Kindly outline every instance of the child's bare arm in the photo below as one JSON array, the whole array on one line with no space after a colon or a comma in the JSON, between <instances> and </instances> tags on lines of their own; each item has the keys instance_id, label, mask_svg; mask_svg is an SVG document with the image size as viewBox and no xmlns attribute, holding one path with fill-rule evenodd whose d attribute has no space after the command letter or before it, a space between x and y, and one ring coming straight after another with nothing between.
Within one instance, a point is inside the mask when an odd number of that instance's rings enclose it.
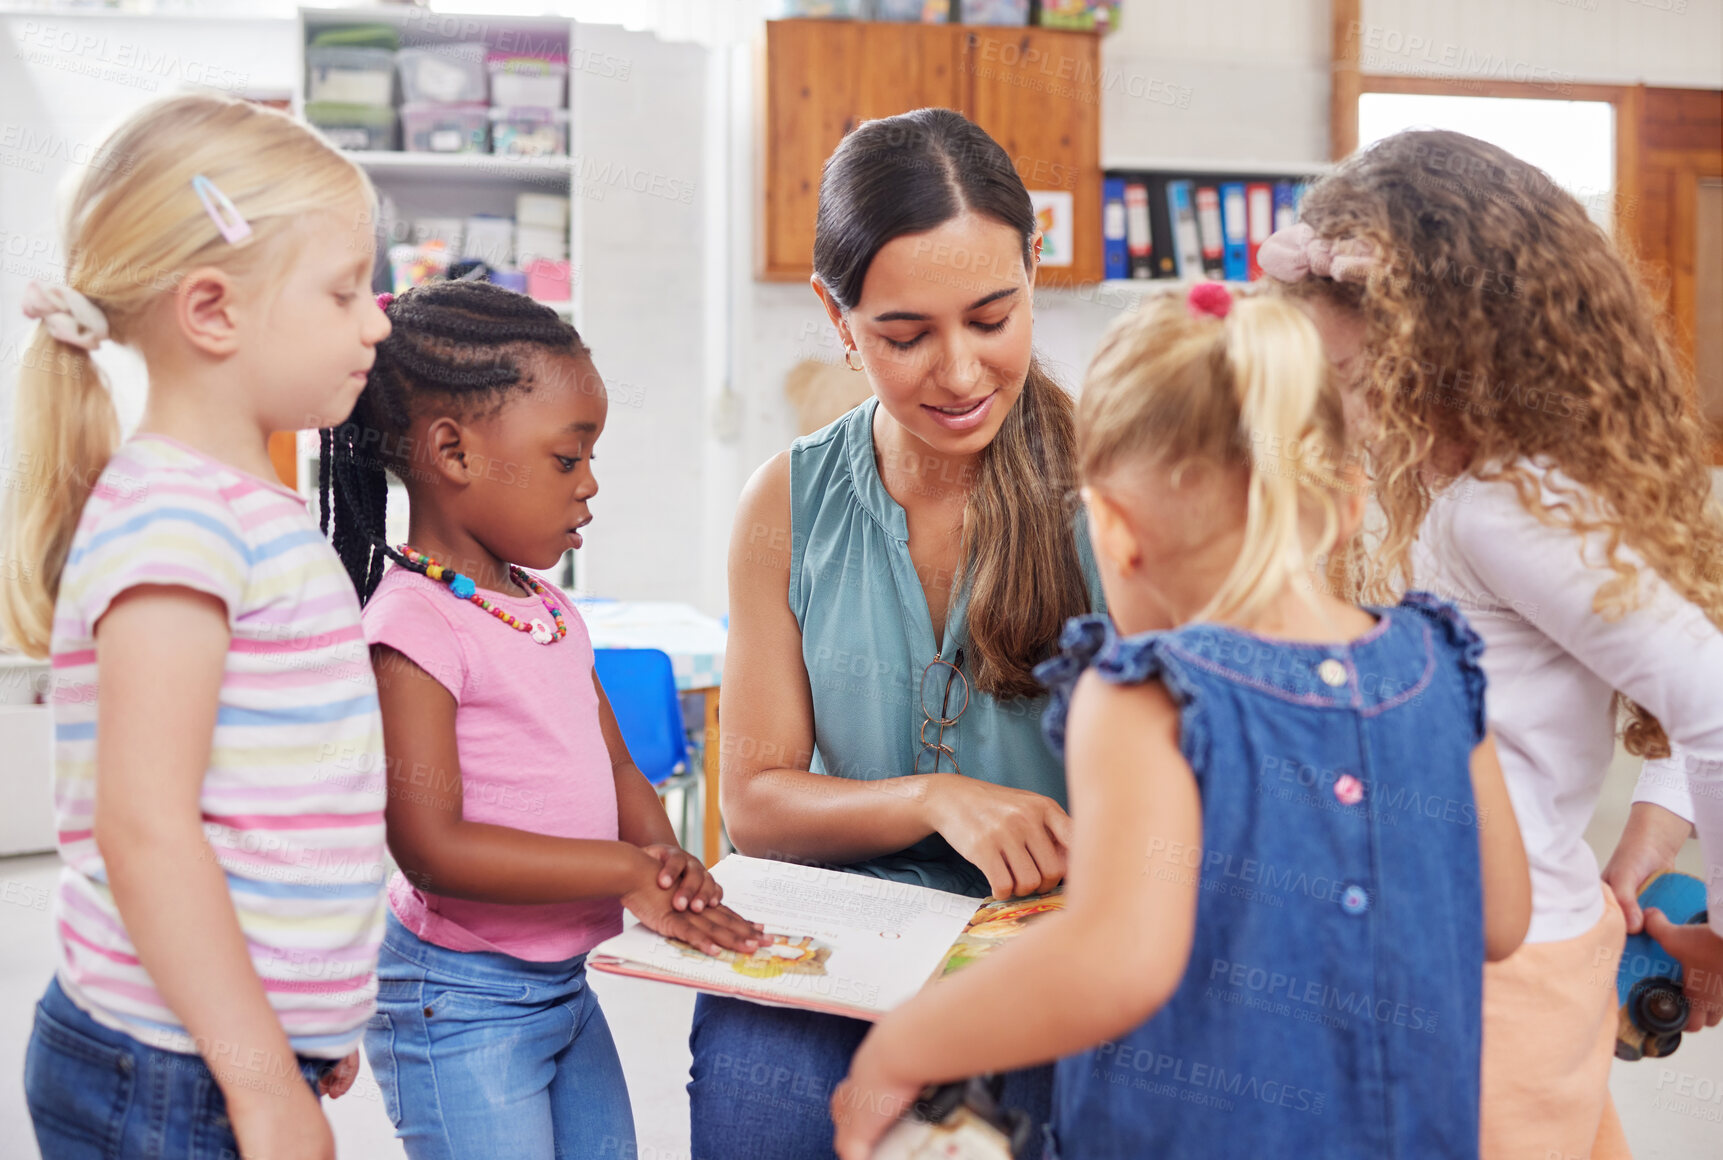
<instances>
[{"instance_id":1,"label":"child's bare arm","mask_svg":"<svg viewBox=\"0 0 1723 1160\"><path fill-rule=\"evenodd\" d=\"M609 701L595 670L593 682L597 696L601 727L614 775L617 790L619 833L621 840L642 847L657 844L677 845L675 834L656 792L637 765L628 750Z\"/></svg>"},{"instance_id":2,"label":"child's bare arm","mask_svg":"<svg viewBox=\"0 0 1723 1160\"><path fill-rule=\"evenodd\" d=\"M624 841L565 838L463 818L463 787L455 730L456 699L442 684L404 655L383 645L373 646L373 659L387 676L378 683L389 781L385 814L390 851L408 878L422 889L450 897L506 904L549 903L603 897L627 898L656 890L662 861L648 851ZM699 927L691 941L708 948L712 941L741 950L756 931L722 906L679 917Z\"/></svg>"},{"instance_id":3,"label":"child's bare arm","mask_svg":"<svg viewBox=\"0 0 1723 1160\"><path fill-rule=\"evenodd\" d=\"M703 865L680 847L659 795L632 758L595 669L593 677L602 729L614 776L617 798L620 839L651 852L660 862L659 887L674 891L673 906L677 911L692 910L697 913L722 901L722 888L707 873Z\"/></svg>"},{"instance_id":4,"label":"child's bare arm","mask_svg":"<svg viewBox=\"0 0 1723 1160\"><path fill-rule=\"evenodd\" d=\"M1479 829L1479 844L1484 899L1485 957L1491 962L1504 959L1521 945L1530 922L1532 905L1528 864L1515 813L1505 787L1502 770L1492 736L1488 735L1472 754L1471 772Z\"/></svg>"},{"instance_id":5,"label":"child's bare arm","mask_svg":"<svg viewBox=\"0 0 1723 1160\"><path fill-rule=\"evenodd\" d=\"M334 1157L332 1134L307 1086L301 1082L294 1053L253 966L222 871L204 837L199 796L210 756L229 637L226 609L216 597L177 587L139 585L116 597L95 630L100 693L98 704L95 840L104 860L110 888L140 961L165 1000L194 1039L224 1092L241 1146L251 1153L298 1157Z\"/></svg>"},{"instance_id":6,"label":"child's bare arm","mask_svg":"<svg viewBox=\"0 0 1723 1160\"><path fill-rule=\"evenodd\" d=\"M1201 802L1194 778L1178 747L1178 713L1162 685L1114 686L1089 673L1080 680L1071 707L1067 747L1067 775L1075 830L1065 911L1047 918L975 966L925 991L878 1023L855 1057L850 1081L833 1097L840 1156L861 1156L919 1086L985 1072L1018 1069L1095 1045L1137 1026L1168 1000L1183 977L1192 944L1198 897L1198 873L1179 862L1157 861L1155 850L1201 848Z\"/></svg>"}]
</instances>

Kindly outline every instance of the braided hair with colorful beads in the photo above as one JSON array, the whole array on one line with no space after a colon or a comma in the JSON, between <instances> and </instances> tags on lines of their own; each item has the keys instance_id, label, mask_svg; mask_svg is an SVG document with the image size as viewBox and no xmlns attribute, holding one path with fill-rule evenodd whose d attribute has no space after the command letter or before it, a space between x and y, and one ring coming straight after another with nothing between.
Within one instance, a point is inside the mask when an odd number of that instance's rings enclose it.
<instances>
[{"instance_id":1,"label":"braided hair with colorful beads","mask_svg":"<svg viewBox=\"0 0 1723 1160\"><path fill-rule=\"evenodd\" d=\"M404 468L399 452L410 424L429 396L473 416L495 409L513 391L528 389L522 362L536 351L581 356L591 354L574 327L553 310L521 294L484 282L448 281L429 284L378 298L393 327L390 335L376 347L375 360L353 413L344 424L320 430L319 486L321 522L364 605L382 579L386 558L427 576L432 565L424 556L405 554L387 544L387 472Z\"/></svg>"}]
</instances>

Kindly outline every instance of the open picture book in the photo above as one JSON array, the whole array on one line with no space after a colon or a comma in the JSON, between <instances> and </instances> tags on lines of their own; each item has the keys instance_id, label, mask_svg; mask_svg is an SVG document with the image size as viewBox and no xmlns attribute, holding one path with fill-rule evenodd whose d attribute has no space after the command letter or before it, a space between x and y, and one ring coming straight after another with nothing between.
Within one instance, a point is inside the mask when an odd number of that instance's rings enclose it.
<instances>
[{"instance_id":1,"label":"open picture book","mask_svg":"<svg viewBox=\"0 0 1723 1160\"><path fill-rule=\"evenodd\" d=\"M898 882L783 862L730 854L710 870L724 890L724 903L748 920L765 924L764 944L750 956L726 951L715 957L635 924L592 950L587 965L596 970L668 982L772 1005L809 1009L873 1021L912 997L921 987L987 955L1038 916L1063 907L1062 892L978 904L976 898Z\"/></svg>"}]
</instances>

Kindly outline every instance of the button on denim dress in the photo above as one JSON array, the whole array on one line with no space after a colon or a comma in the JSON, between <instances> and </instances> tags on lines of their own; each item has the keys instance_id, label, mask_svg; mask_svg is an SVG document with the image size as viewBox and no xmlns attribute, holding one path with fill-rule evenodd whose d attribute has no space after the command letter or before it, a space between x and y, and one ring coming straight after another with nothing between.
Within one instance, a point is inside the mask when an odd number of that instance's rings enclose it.
<instances>
[{"instance_id":1,"label":"button on denim dress","mask_svg":"<svg viewBox=\"0 0 1723 1160\"><path fill-rule=\"evenodd\" d=\"M1376 627L1348 645L1288 644L1209 624L1119 639L1105 617L1074 618L1065 628L1061 654L1036 671L1054 692L1044 724L1049 746L1062 752L1070 691L1088 667L1115 684L1162 681L1180 710L1180 745L1201 793L1203 836L1200 850L1152 842L1141 863L1144 875L1201 885L1194 940L1186 972L1167 1006L1118 1040L1066 1058L1057 1067L1053 1131L1062 1157L1406 1158L1477 1157L1481 991L1484 956L1477 811L1469 759L1485 731L1482 643L1452 604L1414 592L1395 608L1375 609Z\"/></svg>"},{"instance_id":2,"label":"button on denim dress","mask_svg":"<svg viewBox=\"0 0 1723 1160\"><path fill-rule=\"evenodd\" d=\"M921 682L924 669L937 655L950 662L960 646L971 651L966 635L967 584L952 593L943 642L935 640L926 598L909 552L907 516L880 480L871 429L879 400L871 398L820 431L797 440L791 449L790 605L800 627L816 725L812 772L863 781L914 775L921 750ZM968 707L942 740L954 749L962 775L1039 793L1066 805L1064 763L1041 742L1040 727L1047 696L1000 700L972 688ZM988 894L987 878L936 833L904 850L840 869L979 897ZM1079 513L1072 530L1094 611L1105 610L1104 596L1088 540L1086 519ZM935 772L933 751L921 759L921 772ZM950 759L942 759L937 770L952 773ZM975 665L966 659L963 669L972 679Z\"/></svg>"}]
</instances>

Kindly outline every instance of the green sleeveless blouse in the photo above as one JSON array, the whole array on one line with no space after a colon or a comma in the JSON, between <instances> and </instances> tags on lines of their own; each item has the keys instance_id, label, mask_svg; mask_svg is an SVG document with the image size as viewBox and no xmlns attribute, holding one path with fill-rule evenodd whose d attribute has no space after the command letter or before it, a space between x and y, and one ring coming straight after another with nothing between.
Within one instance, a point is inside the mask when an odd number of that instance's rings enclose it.
<instances>
[{"instance_id":1,"label":"green sleeveless blouse","mask_svg":"<svg viewBox=\"0 0 1723 1160\"><path fill-rule=\"evenodd\" d=\"M937 655L950 662L965 642L966 583L953 593L943 641L936 641L924 593L910 556L906 513L884 488L876 463L871 427L879 400L871 398L820 431L797 440L791 447L791 562L789 602L802 632L803 653L812 695L815 729L814 773L861 780L877 780L914 774L920 746L922 672ZM968 707L941 740L953 749L963 775L1048 796L1066 806L1066 785L1062 762L1050 753L1039 732L1047 696L1001 701L972 688ZM845 870L977 896L988 894L986 878L936 833L906 849L849 866ZM1106 606L1082 514L1072 527L1094 612ZM948 670L936 669L928 688L936 695ZM937 753L921 755L921 772L933 772ZM975 667L966 657L963 671L972 677ZM949 757L937 769L952 772Z\"/></svg>"}]
</instances>

